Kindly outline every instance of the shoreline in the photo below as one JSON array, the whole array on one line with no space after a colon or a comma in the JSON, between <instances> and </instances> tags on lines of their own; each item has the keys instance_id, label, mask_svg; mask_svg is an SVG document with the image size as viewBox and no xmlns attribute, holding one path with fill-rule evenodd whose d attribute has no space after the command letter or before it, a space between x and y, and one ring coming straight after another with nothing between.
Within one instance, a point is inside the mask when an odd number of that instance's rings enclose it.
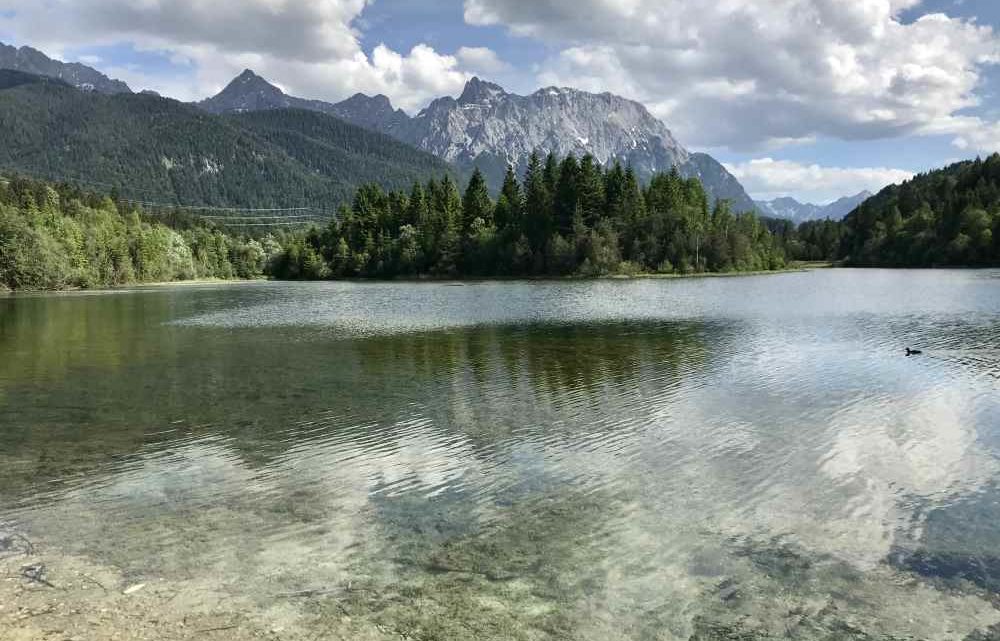
<instances>
[{"instance_id":1,"label":"shoreline","mask_svg":"<svg viewBox=\"0 0 1000 641\"><path fill-rule=\"evenodd\" d=\"M136 283L94 288L73 287L61 289L35 289L13 290L0 283L0 298L7 296L20 296L46 294L82 294L121 293L144 289L162 289L174 287L191 287L203 285L212 285L268 282L267 278L247 279L229 279L208 278L204 279L192 279L173 281L160 281L144 283Z\"/></svg>"},{"instance_id":2,"label":"shoreline","mask_svg":"<svg viewBox=\"0 0 1000 641\"><path fill-rule=\"evenodd\" d=\"M946 269L975 270L980 269L996 269L988 267L934 267L912 268L874 267L855 267L827 261L799 261L777 270L764 270L690 273L686 274L666 273L611 274L598 276L569 275L561 276L526 276L452 277L420 276L400 278L351 278L312 280L288 280L263 277L250 279L227 279L211 278L139 283L100 288L73 288L54 290L12 290L0 283L0 298L17 296L49 294L75 294L80 295L110 293L217 285L246 285L264 283L309 283L332 282L369 283L410 283L414 284L451 283L557 282L600 281L661 280L712 278L733 278L802 273L819 270L844 268L855 269L876 269L932 271Z\"/></svg>"},{"instance_id":3,"label":"shoreline","mask_svg":"<svg viewBox=\"0 0 1000 641\"><path fill-rule=\"evenodd\" d=\"M178 286L181 287L186 287L202 285L223 284L266 282L271 279L263 277L245 279L241 278L231 279L214 278L194 279L189 279L173 281L159 281L144 283L136 283L100 289L112 291L116 290L140 288L161 288ZM77 290L80 291L90 291L88 290Z\"/></svg>"},{"instance_id":4,"label":"shoreline","mask_svg":"<svg viewBox=\"0 0 1000 641\"><path fill-rule=\"evenodd\" d=\"M347 278L312 280L298 280L276 279L264 277L249 279L228 279L212 278L125 284L107 287L87 288L76 287L61 289L26 290L11 290L0 283L0 296L61 293L70 294L123 292L146 289L162 289L176 287L191 287L205 285L227 285L272 282L276 283L339 282L370 283L436 283L459 282L479 283L494 282L538 282L553 281L560 282L612 280L675 279L735 277L770 275L810 271L814 269L834 267L829 263L816 264L798 264L775 270L732 271L726 272L703 272L683 274L673 273L660 273L612 274L596 276L571 275L557 276L492 276L476 277L468 276L440 277L427 275L393 278Z\"/></svg>"}]
</instances>

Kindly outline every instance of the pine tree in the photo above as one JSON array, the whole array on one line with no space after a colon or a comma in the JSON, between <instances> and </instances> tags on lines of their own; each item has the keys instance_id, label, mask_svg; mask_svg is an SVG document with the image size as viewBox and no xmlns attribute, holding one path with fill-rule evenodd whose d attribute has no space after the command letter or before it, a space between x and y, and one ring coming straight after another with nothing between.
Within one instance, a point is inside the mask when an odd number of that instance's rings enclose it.
<instances>
[{"instance_id":1,"label":"pine tree","mask_svg":"<svg viewBox=\"0 0 1000 641\"><path fill-rule=\"evenodd\" d=\"M633 224L644 219L646 214L645 201L643 197L639 182L633 169L630 165L625 172L625 176L622 205L622 211L624 220Z\"/></svg>"},{"instance_id":2,"label":"pine tree","mask_svg":"<svg viewBox=\"0 0 1000 641\"><path fill-rule=\"evenodd\" d=\"M578 183L578 195L586 224L592 228L596 228L600 220L605 214L604 181L601 168L592 155L588 154L583 157L580 163Z\"/></svg>"},{"instance_id":3,"label":"pine tree","mask_svg":"<svg viewBox=\"0 0 1000 641\"><path fill-rule=\"evenodd\" d=\"M559 172L560 162L553 152L549 152L546 157L543 174L544 178L545 187L551 198L556 192L557 186L559 179Z\"/></svg>"},{"instance_id":4,"label":"pine tree","mask_svg":"<svg viewBox=\"0 0 1000 641\"><path fill-rule=\"evenodd\" d=\"M488 226L493 224L493 206L483 174L478 167L473 172L462 200L462 233L465 235L469 234L474 222L478 219Z\"/></svg>"},{"instance_id":5,"label":"pine tree","mask_svg":"<svg viewBox=\"0 0 1000 641\"><path fill-rule=\"evenodd\" d=\"M524 226L526 235L533 251L538 252L543 248L548 238L551 225L550 220L551 213L550 208L551 197L547 186L545 173L537 153L533 153L529 160L524 180L525 200Z\"/></svg>"},{"instance_id":6,"label":"pine tree","mask_svg":"<svg viewBox=\"0 0 1000 641\"><path fill-rule=\"evenodd\" d=\"M428 205L425 191L422 185L418 182L413 185L409 199L405 219L402 224L408 224L417 227L423 226L427 222L428 216Z\"/></svg>"},{"instance_id":7,"label":"pine tree","mask_svg":"<svg viewBox=\"0 0 1000 641\"><path fill-rule=\"evenodd\" d=\"M449 274L454 273L459 259L462 201L456 184L447 174L437 186L434 196L433 214L437 220L437 252L435 269L442 274Z\"/></svg>"},{"instance_id":8,"label":"pine tree","mask_svg":"<svg viewBox=\"0 0 1000 641\"><path fill-rule=\"evenodd\" d=\"M577 210L579 202L578 182L580 170L578 162L573 155L568 155L561 164L559 171L559 178L554 196L555 222L556 229L558 233L565 235L571 232L573 223L573 217Z\"/></svg>"},{"instance_id":9,"label":"pine tree","mask_svg":"<svg viewBox=\"0 0 1000 641\"><path fill-rule=\"evenodd\" d=\"M502 231L506 230L519 231L523 207L521 189L516 177L513 166L508 165L500 195L495 210L494 217L497 228Z\"/></svg>"}]
</instances>

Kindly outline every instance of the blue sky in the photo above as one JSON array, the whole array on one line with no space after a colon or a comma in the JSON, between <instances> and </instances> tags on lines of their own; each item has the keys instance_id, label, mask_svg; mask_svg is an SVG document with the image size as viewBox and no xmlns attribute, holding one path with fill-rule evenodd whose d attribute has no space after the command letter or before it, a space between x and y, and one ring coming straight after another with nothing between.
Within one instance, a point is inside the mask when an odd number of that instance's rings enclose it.
<instances>
[{"instance_id":1,"label":"blue sky","mask_svg":"<svg viewBox=\"0 0 1000 641\"><path fill-rule=\"evenodd\" d=\"M788 195L817 202L896 181L910 174L1000 148L1000 2L989 0L745 0L707 4L699 0L405 0L166 0L139 3L127 0L0 0L0 41L31 45L59 58L83 62L130 83L134 89L150 88L187 101L211 95L247 66L296 95L337 101L355 92L384 93L413 114L437 95L457 95L470 75L480 75L521 94L551 83L617 93L642 101L691 149L707 151L728 165L756 198Z\"/></svg>"}]
</instances>

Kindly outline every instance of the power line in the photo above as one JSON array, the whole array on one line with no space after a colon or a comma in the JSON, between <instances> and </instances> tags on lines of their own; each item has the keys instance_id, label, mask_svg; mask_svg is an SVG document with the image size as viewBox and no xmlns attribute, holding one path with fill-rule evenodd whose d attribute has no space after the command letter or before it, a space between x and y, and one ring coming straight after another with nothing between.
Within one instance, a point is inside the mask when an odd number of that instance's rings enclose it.
<instances>
[{"instance_id":1,"label":"power line","mask_svg":"<svg viewBox=\"0 0 1000 641\"><path fill-rule=\"evenodd\" d=\"M282 219L323 219L322 217L307 215L270 216L229 216L207 215L203 215L199 218L209 219L232 220L238 220L242 219L253 220Z\"/></svg>"},{"instance_id":2,"label":"power line","mask_svg":"<svg viewBox=\"0 0 1000 641\"><path fill-rule=\"evenodd\" d=\"M260 212L299 211L318 211L311 207L266 208L253 208L199 205L186 205L150 202L130 199L134 204L162 207L168 207L176 209L189 210L216 211Z\"/></svg>"},{"instance_id":3,"label":"power line","mask_svg":"<svg viewBox=\"0 0 1000 641\"><path fill-rule=\"evenodd\" d=\"M21 174L44 180L57 181L68 183L78 183L86 185L94 185L116 189L123 189L122 185L113 183L109 183L78 177L70 177L51 172L35 172L28 170L7 166L4 170L17 174ZM143 189L132 187L123 187L130 191L151 194L155 194L159 196L166 196L166 192Z\"/></svg>"},{"instance_id":4,"label":"power line","mask_svg":"<svg viewBox=\"0 0 1000 641\"><path fill-rule=\"evenodd\" d=\"M312 222L328 223L337 217L324 208L310 207L282 207L262 208L208 205L196 205L176 203L164 203L127 198L123 199L141 207L164 210L197 212L201 211L216 212L230 212L237 215L228 216L201 214L193 213L198 218L217 221L228 226L271 226L305 224ZM70 177L52 173L44 174L7 166L6 171L16 174L21 174L40 179L124 189L119 185L75 177ZM255 215L259 213L270 214L278 212L317 212L310 215L296 214L280 215ZM125 187L130 191L146 193L161 193L130 187ZM267 222L240 223L224 221L265 221L273 221L278 220L283 222Z\"/></svg>"},{"instance_id":5,"label":"power line","mask_svg":"<svg viewBox=\"0 0 1000 641\"><path fill-rule=\"evenodd\" d=\"M227 227L258 227L281 226L298 225L305 224L301 221L297 222L285 222L263 223L223 223Z\"/></svg>"}]
</instances>

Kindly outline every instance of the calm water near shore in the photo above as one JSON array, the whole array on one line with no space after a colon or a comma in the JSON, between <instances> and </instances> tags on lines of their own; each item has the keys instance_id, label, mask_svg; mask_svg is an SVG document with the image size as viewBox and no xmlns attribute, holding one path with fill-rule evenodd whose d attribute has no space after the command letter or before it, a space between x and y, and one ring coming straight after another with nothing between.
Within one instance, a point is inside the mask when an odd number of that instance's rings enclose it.
<instances>
[{"instance_id":1,"label":"calm water near shore","mask_svg":"<svg viewBox=\"0 0 1000 641\"><path fill-rule=\"evenodd\" d=\"M105 593L148 584L144 615L164 619L179 607L239 605L242 629L268 628L267 638L475 639L989 639L1000 628L1000 271L829 270L729 279L464 283L249 283L0 297L0 532L28 538L54 578L71 563L114 578ZM63 592L21 587L7 599L71 599L71 590L52 580ZM908 345L924 354L905 358Z\"/></svg>"}]
</instances>

